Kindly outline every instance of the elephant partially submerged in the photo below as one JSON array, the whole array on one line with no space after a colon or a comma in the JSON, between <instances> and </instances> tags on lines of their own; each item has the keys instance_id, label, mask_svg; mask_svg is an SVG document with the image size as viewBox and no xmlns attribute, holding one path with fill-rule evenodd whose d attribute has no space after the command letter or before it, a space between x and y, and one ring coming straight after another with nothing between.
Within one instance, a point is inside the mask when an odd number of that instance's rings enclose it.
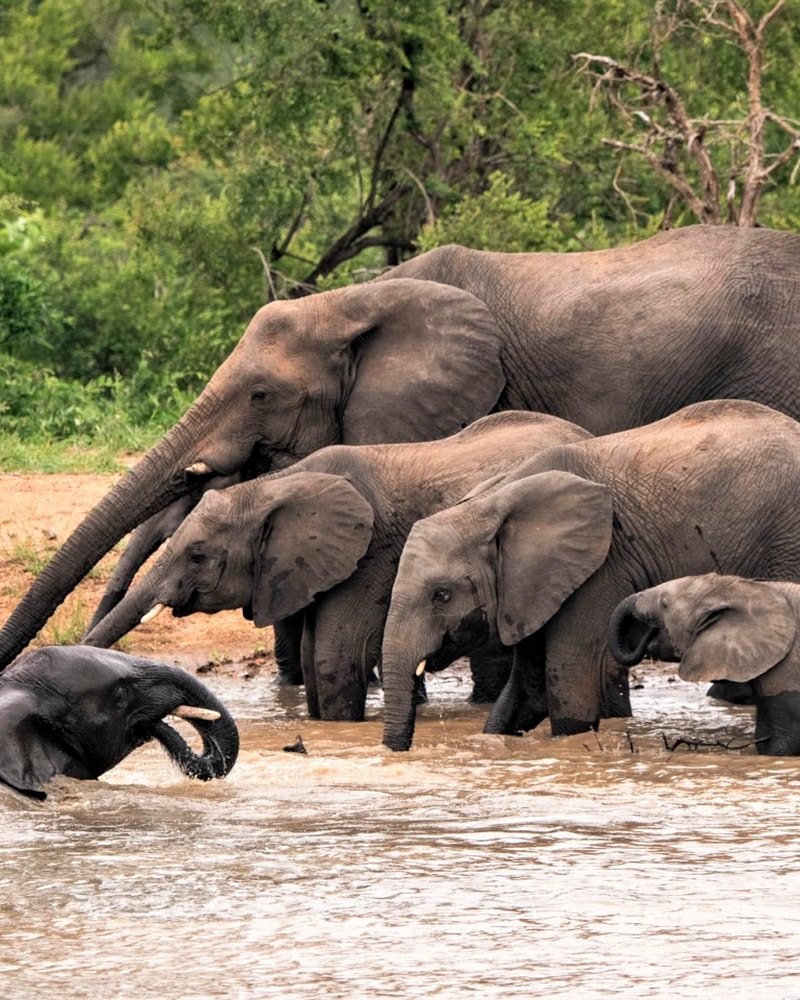
<instances>
[{"instance_id":1,"label":"elephant partially submerged","mask_svg":"<svg viewBox=\"0 0 800 1000\"><path fill-rule=\"evenodd\" d=\"M154 565L118 606L86 636L84 642L108 647L133 627L155 606L169 606L177 616L239 608L260 627L280 622L304 609L301 663L310 715L329 720L363 720L369 676L380 655L383 627L395 571L404 541L415 520L451 504L484 478L505 472L541 449L590 438L587 431L559 418L522 411L507 411L482 418L454 436L430 442L327 447L282 472L206 494L172 537Z\"/></svg>"},{"instance_id":2,"label":"elephant partially submerged","mask_svg":"<svg viewBox=\"0 0 800 1000\"><path fill-rule=\"evenodd\" d=\"M800 237L788 232L701 226L667 232L630 247L574 254L502 254L446 246L405 262L374 282L266 305L255 314L243 337L184 416L83 520L34 583L0 632L0 668L24 648L86 573L128 532L185 493L198 478L237 473L257 454L267 468L281 469L326 445L432 439L454 433L494 409L529 409L558 415L594 433L607 433L655 420L693 401L724 396L757 399L800 418L800 333Z\"/></svg>"},{"instance_id":3,"label":"elephant partially submerged","mask_svg":"<svg viewBox=\"0 0 800 1000\"><path fill-rule=\"evenodd\" d=\"M81 779L97 778L143 744L155 738L186 775L203 780L224 777L234 765L240 748L237 726L227 709L211 691L187 672L162 663L118 652L77 645L42 647L22 655L0 678L0 782L34 798L46 798L43 787L58 774ZM202 737L203 753L195 753L176 730L162 720L170 713L187 719Z\"/></svg>"},{"instance_id":4,"label":"elephant partially submerged","mask_svg":"<svg viewBox=\"0 0 800 1000\"><path fill-rule=\"evenodd\" d=\"M685 681L727 680L751 684L756 708L756 745L759 753L775 755L800 755L800 587L797 583L748 579L715 574L676 578L626 597L613 612L609 628L609 649L618 661L629 667L641 661L653 641L657 646L660 659L680 662L678 674Z\"/></svg>"},{"instance_id":5,"label":"elephant partially submerged","mask_svg":"<svg viewBox=\"0 0 800 1000\"><path fill-rule=\"evenodd\" d=\"M695 404L651 425L551 449L522 464L502 480L477 489L460 504L418 522L408 536L395 579L382 648L385 718L384 744L397 751L410 747L414 729L413 678L419 662L468 654L474 643L495 635L515 650L510 680L493 707L484 731L510 734L532 728L549 715L553 735L581 732L596 726L600 717L625 714L627 677L607 651L608 622L617 603L631 593L677 576L712 572L800 580L800 424L775 410L747 401L722 400Z\"/></svg>"}]
</instances>

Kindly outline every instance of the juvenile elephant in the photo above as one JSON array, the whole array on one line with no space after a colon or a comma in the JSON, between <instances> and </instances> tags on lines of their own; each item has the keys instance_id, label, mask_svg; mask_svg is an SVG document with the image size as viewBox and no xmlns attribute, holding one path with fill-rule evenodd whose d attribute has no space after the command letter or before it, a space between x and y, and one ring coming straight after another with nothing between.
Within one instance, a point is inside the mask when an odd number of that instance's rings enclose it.
<instances>
[{"instance_id":1,"label":"juvenile elephant","mask_svg":"<svg viewBox=\"0 0 800 1000\"><path fill-rule=\"evenodd\" d=\"M78 779L98 778L147 741L157 739L185 774L203 780L223 777L232 769L238 755L239 739L236 724L227 709L206 687L185 671L151 660L85 646L45 646L20 656L0 677L0 782L39 800L46 797L43 787L58 773ZM186 718L202 737L203 753L196 754L177 731L162 720L168 713Z\"/></svg>"},{"instance_id":2,"label":"juvenile elephant","mask_svg":"<svg viewBox=\"0 0 800 1000\"><path fill-rule=\"evenodd\" d=\"M547 450L525 462L502 480L477 489L461 503L418 522L409 534L397 571L382 649L385 717L384 744L398 751L410 747L414 724L413 686L415 669L421 661L467 654L476 641L495 635L515 650L511 677L487 721L486 732L514 733L532 727L549 715L554 736L588 730L603 716L627 714L627 677L610 656L607 645L608 623L615 605L627 594L679 575L715 572L800 580L800 424L770 408L744 401L716 401L696 404L651 425Z\"/></svg>"},{"instance_id":3,"label":"juvenile elephant","mask_svg":"<svg viewBox=\"0 0 800 1000\"><path fill-rule=\"evenodd\" d=\"M431 442L323 448L285 471L207 494L171 538L157 562L112 613L85 637L86 643L108 646L136 625L154 606L171 606L176 616L239 608L260 627L277 622L305 608L301 660L310 715L329 720L363 720L369 674L379 659L384 621L396 567L405 538L415 520L451 504L484 478L506 471L543 448L591 437L586 431L556 417L520 411L506 411L480 419L455 436Z\"/></svg>"},{"instance_id":4,"label":"juvenile elephant","mask_svg":"<svg viewBox=\"0 0 800 1000\"><path fill-rule=\"evenodd\" d=\"M754 580L712 573L670 580L627 597L613 612L609 629L609 649L619 662L631 667L643 658L649 644L656 640L661 660L680 661L678 676L687 681L728 680L751 683L756 707L756 738L758 753L777 755L800 755L800 644L798 640L800 617L800 584L781 581Z\"/></svg>"},{"instance_id":5,"label":"juvenile elephant","mask_svg":"<svg viewBox=\"0 0 800 1000\"><path fill-rule=\"evenodd\" d=\"M90 630L99 622L117 605L127 592L137 572L146 561L173 533L195 506L201 495L209 489L223 489L242 479L238 473L228 477L214 477L201 485L199 489L179 498L160 511L152 515L135 530L117 562L98 605L86 630Z\"/></svg>"},{"instance_id":6,"label":"juvenile elephant","mask_svg":"<svg viewBox=\"0 0 800 1000\"><path fill-rule=\"evenodd\" d=\"M266 305L257 312L240 341L184 416L84 519L33 584L0 632L0 669L22 650L86 573L129 531L185 493L196 480L238 472L257 454L273 469L280 469L326 445L435 439L453 433L491 410L526 409L555 414L599 434L651 422L693 401L725 396L753 398L800 417L800 333L800 235L763 229L700 226L666 232L630 247L573 254L502 254L451 246L433 250L399 266L373 282Z\"/></svg>"}]
</instances>

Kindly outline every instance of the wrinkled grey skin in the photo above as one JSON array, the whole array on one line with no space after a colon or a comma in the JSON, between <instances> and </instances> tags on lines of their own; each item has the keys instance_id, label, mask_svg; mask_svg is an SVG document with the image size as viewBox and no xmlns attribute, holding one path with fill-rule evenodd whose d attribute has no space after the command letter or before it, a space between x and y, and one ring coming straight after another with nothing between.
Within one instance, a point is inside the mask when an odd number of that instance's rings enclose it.
<instances>
[{"instance_id":1,"label":"wrinkled grey skin","mask_svg":"<svg viewBox=\"0 0 800 1000\"><path fill-rule=\"evenodd\" d=\"M147 560L173 533L195 506L203 493L210 489L223 489L242 479L238 473L229 477L215 477L202 484L200 489L181 497L148 519L135 530L117 562L98 605L87 627L87 633L112 610L126 594L137 572Z\"/></svg>"},{"instance_id":2,"label":"wrinkled grey skin","mask_svg":"<svg viewBox=\"0 0 800 1000\"><path fill-rule=\"evenodd\" d=\"M107 616L126 594L136 574L143 565L172 534L194 508L202 495L209 490L223 489L253 475L237 473L231 476L211 478L148 519L133 532L110 577L100 601L86 629L86 636ZM276 683L281 686L300 685L302 681L297 631L291 622L276 623L274 653L277 666Z\"/></svg>"},{"instance_id":3,"label":"wrinkled grey skin","mask_svg":"<svg viewBox=\"0 0 800 1000\"><path fill-rule=\"evenodd\" d=\"M482 418L460 433L439 441L381 445L337 446L322 449L283 472L207 494L171 538L158 560L113 612L87 635L85 642L108 647L129 630L156 604L170 606L176 616L238 608L260 628L305 610L301 660L310 715L328 720L363 720L369 674L379 659L383 627L396 567L404 541L414 521L451 504L487 477L505 472L541 449L591 437L586 431L556 417L521 411L507 411Z\"/></svg>"},{"instance_id":4,"label":"wrinkled grey skin","mask_svg":"<svg viewBox=\"0 0 800 1000\"><path fill-rule=\"evenodd\" d=\"M756 737L758 753L774 755L800 755L800 646L797 629L800 622L800 586L795 583L746 579L739 576L705 574L674 579L629 596L614 610L609 627L609 650L619 661L628 667L641 661L651 640L656 637L662 659L681 662L677 674L686 681L707 681L719 678L739 683L750 682L754 693L756 709Z\"/></svg>"},{"instance_id":5,"label":"wrinkled grey skin","mask_svg":"<svg viewBox=\"0 0 800 1000\"><path fill-rule=\"evenodd\" d=\"M0 668L22 650L86 573L131 529L187 492L195 478L236 473L258 452L270 469L280 469L322 447L335 443L428 440L451 434L493 409L527 409L559 415L598 435L653 421L695 400L725 396L757 399L800 417L797 317L800 313L800 237L787 232L700 226L667 232L630 247L578 254L501 254L446 246L418 256L374 282L267 305L258 311L236 347L186 414L86 517L34 583L0 632Z\"/></svg>"},{"instance_id":6,"label":"wrinkled grey skin","mask_svg":"<svg viewBox=\"0 0 800 1000\"><path fill-rule=\"evenodd\" d=\"M186 775L204 780L224 777L235 764L239 747L238 729L226 708L207 688L188 673L162 663L118 652L77 645L42 647L22 655L0 677L0 782L34 798L46 798L43 788L58 773L80 779L97 778L151 738L157 740ZM193 717L188 719L203 739L203 753L195 753L176 730L161 720L182 706L218 713L218 718Z\"/></svg>"},{"instance_id":7,"label":"wrinkled grey skin","mask_svg":"<svg viewBox=\"0 0 800 1000\"><path fill-rule=\"evenodd\" d=\"M515 733L532 727L549 715L554 736L596 728L599 718L630 713L626 673L610 656L606 642L611 611L626 595L677 576L715 571L771 578L800 578L800 424L769 408L740 400L698 403L651 425L548 450L522 464L501 482L476 490L463 503L418 522L409 535L398 568L382 644L386 746L407 750L413 737L414 709L409 697L416 665L423 658L468 653L476 639L496 635L516 652L511 677L487 721L486 732Z\"/></svg>"}]
</instances>

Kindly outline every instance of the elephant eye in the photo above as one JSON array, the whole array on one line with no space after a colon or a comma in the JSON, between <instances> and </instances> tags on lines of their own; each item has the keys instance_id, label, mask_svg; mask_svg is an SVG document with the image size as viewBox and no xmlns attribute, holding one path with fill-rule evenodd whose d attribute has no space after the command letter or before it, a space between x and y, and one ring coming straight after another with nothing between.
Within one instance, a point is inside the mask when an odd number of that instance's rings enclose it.
<instances>
[{"instance_id":1,"label":"elephant eye","mask_svg":"<svg viewBox=\"0 0 800 1000\"><path fill-rule=\"evenodd\" d=\"M121 711L127 706L129 698L128 697L128 692L124 686L120 685L113 690L111 698L111 703L114 710Z\"/></svg>"},{"instance_id":2,"label":"elephant eye","mask_svg":"<svg viewBox=\"0 0 800 1000\"><path fill-rule=\"evenodd\" d=\"M432 595L432 602L435 604L445 604L449 602L451 598L451 594L449 590L445 588L437 588Z\"/></svg>"},{"instance_id":3,"label":"elephant eye","mask_svg":"<svg viewBox=\"0 0 800 1000\"><path fill-rule=\"evenodd\" d=\"M192 552L189 557L189 559L192 564L199 565L204 563L206 558L205 554L200 552Z\"/></svg>"},{"instance_id":4,"label":"elephant eye","mask_svg":"<svg viewBox=\"0 0 800 1000\"><path fill-rule=\"evenodd\" d=\"M266 401L268 396L267 391L263 386L256 386L251 389L251 402L258 403L262 403Z\"/></svg>"}]
</instances>

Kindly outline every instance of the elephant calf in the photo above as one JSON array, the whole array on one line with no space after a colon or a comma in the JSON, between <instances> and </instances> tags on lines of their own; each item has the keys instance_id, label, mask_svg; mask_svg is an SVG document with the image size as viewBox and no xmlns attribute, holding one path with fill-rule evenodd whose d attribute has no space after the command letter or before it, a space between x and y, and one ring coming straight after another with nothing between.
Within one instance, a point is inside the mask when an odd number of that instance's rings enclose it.
<instances>
[{"instance_id":1,"label":"elephant calf","mask_svg":"<svg viewBox=\"0 0 800 1000\"><path fill-rule=\"evenodd\" d=\"M660 659L680 662L678 674L685 681L727 680L752 683L756 708L756 738L758 753L777 755L800 755L800 585L791 582L755 580L712 573L674 579L636 593L619 603L612 616L609 632L609 651L626 667L640 662L649 651L656 650Z\"/></svg>"},{"instance_id":2,"label":"elephant calf","mask_svg":"<svg viewBox=\"0 0 800 1000\"><path fill-rule=\"evenodd\" d=\"M414 729L413 678L418 664L469 653L474 644L495 636L515 650L512 673L486 724L486 732L511 733L532 728L548 716L554 736L585 731L604 717L629 714L627 674L608 653L608 622L617 603L632 592L681 575L716 572L800 581L800 424L770 408L740 400L720 400L692 405L654 424L549 449L529 459L504 478L476 489L459 504L417 522L410 533L398 566L382 649L385 724L384 743L395 751L409 748Z\"/></svg>"},{"instance_id":3,"label":"elephant calf","mask_svg":"<svg viewBox=\"0 0 800 1000\"><path fill-rule=\"evenodd\" d=\"M224 777L235 764L239 747L238 729L229 712L210 690L185 671L161 663L118 652L77 645L43 647L22 655L0 677L0 783L37 799L47 797L41 787L58 774L80 779L94 779L110 769L143 743L155 738L186 775L204 780ZM177 731L162 720L168 713L186 718L202 737L203 754L196 754Z\"/></svg>"}]
</instances>

